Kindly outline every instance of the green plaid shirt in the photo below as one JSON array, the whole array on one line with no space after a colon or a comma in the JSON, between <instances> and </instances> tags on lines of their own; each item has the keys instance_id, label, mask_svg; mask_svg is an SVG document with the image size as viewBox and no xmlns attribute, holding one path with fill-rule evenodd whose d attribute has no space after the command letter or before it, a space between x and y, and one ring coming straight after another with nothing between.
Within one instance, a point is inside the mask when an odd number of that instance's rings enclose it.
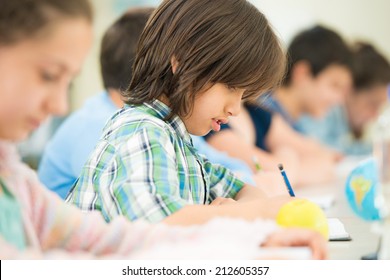
<instances>
[{"instance_id":1,"label":"green plaid shirt","mask_svg":"<svg viewBox=\"0 0 390 280\"><path fill-rule=\"evenodd\" d=\"M85 211L98 210L108 222L117 215L123 215L132 220L142 219L155 223L176 212L186 205L197 204L208 204L218 196L227 197L234 197L243 187L244 183L235 177L232 172L221 166L210 163L207 159L199 155L196 150L182 120L177 115L167 122L163 119L169 114L170 109L159 100L139 106L126 106L115 114L105 127L101 138L83 169L81 175L66 199Z\"/></svg>"}]
</instances>

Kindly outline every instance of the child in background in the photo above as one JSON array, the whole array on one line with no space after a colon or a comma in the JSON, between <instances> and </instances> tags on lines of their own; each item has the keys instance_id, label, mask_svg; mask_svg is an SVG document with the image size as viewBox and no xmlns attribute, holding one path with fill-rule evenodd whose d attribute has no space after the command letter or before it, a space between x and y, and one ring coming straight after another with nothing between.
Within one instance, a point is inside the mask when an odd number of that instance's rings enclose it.
<instances>
[{"instance_id":1,"label":"child in background","mask_svg":"<svg viewBox=\"0 0 390 280\"><path fill-rule=\"evenodd\" d=\"M274 91L269 97L264 99L264 105L272 111L279 113L296 131L300 132L303 130L299 127L298 120L304 113L316 118L324 117L329 110L334 106L343 103L352 85L351 60L351 52L349 48L340 36L335 32L327 28L320 26L315 26L298 34L292 41L288 48L288 60L286 76L281 87Z\"/></svg>"},{"instance_id":2,"label":"child in background","mask_svg":"<svg viewBox=\"0 0 390 280\"><path fill-rule=\"evenodd\" d=\"M134 60L138 39L148 19L154 8L136 8L128 11L112 24L105 33L101 42L100 55L101 74L105 90L99 94L89 99L83 107L69 116L60 127L48 144L45 150L39 167L38 174L44 185L64 199L80 174L83 166L98 141L105 123L123 104L120 92L127 87L132 75L131 65Z\"/></svg>"},{"instance_id":3,"label":"child in background","mask_svg":"<svg viewBox=\"0 0 390 280\"><path fill-rule=\"evenodd\" d=\"M336 154L329 149L322 147L319 143L300 134L293 130L284 120L279 114L274 114L256 104L244 103L240 115L232 119L230 123L221 126L221 131L216 133L211 133L206 136L208 142L214 147L219 150L227 152L231 156L243 160L256 171L256 166L259 162L266 173L275 173L266 175L272 177L281 178L278 164L282 162L288 171L290 178L295 186L302 186L328 182L335 179L335 174L334 165ZM272 193L279 193L285 191L277 184L270 183L263 186L265 191Z\"/></svg>"},{"instance_id":4,"label":"child in background","mask_svg":"<svg viewBox=\"0 0 390 280\"><path fill-rule=\"evenodd\" d=\"M382 108L388 101L388 86L390 82L390 64L382 54L371 45L366 43L356 43L353 49L354 53L353 58L353 88L346 98L345 106L338 106L330 111L324 119L317 120L305 115L299 122L302 128L304 133L345 154L350 155L369 155L372 151L372 140L367 129L370 122L376 120Z\"/></svg>"},{"instance_id":5,"label":"child in background","mask_svg":"<svg viewBox=\"0 0 390 280\"><path fill-rule=\"evenodd\" d=\"M255 258L259 244L266 246L310 246L314 258L322 259L326 257L325 240L318 233L303 229L278 230L273 222L259 220L252 223L235 220L216 220L207 225L200 227L183 228L177 227L173 228L163 225L154 226L141 223L132 224L120 217L107 226L100 214L94 213L85 214L73 206L67 205L57 196L44 188L33 171L21 162L13 142L22 140L51 114L65 114L67 107L67 90L72 79L78 72L92 40L92 12L88 2L84 0L17 0L2 1L0 12L0 221L0 259L63 258L75 259L80 258L147 258L154 256L164 248L170 248L165 257L170 258ZM243 229L241 231L228 231L231 227ZM225 250L228 243L231 250Z\"/></svg>"},{"instance_id":6,"label":"child in background","mask_svg":"<svg viewBox=\"0 0 390 280\"><path fill-rule=\"evenodd\" d=\"M189 0L163 1L151 17L141 37L133 70L133 77L125 96L126 107L113 116L104 129L102 137L84 167L81 175L67 199L85 211L99 210L107 221L121 214L132 220L142 219L153 223L162 221L173 224L192 224L203 223L215 217L224 216L252 219L260 217L274 217L280 206L291 198L284 196L269 199L262 191L239 180L233 173L222 166L213 164L198 154L192 143L190 134L201 136L212 130L218 131L221 125L239 113L242 99L255 99L263 92L270 90L278 84L284 72L284 54L276 37L263 14L246 0Z\"/></svg>"}]
</instances>

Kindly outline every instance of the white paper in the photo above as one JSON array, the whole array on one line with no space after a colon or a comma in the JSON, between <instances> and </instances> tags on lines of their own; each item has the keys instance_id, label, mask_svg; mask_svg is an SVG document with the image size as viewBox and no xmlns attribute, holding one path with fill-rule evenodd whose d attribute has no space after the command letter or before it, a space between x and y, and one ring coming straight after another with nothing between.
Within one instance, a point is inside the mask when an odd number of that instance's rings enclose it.
<instances>
[{"instance_id":1,"label":"white paper","mask_svg":"<svg viewBox=\"0 0 390 280\"><path fill-rule=\"evenodd\" d=\"M346 240L350 240L350 236L349 234L345 229L344 225L343 224L339 219L335 218L328 218L329 234L329 241Z\"/></svg>"}]
</instances>

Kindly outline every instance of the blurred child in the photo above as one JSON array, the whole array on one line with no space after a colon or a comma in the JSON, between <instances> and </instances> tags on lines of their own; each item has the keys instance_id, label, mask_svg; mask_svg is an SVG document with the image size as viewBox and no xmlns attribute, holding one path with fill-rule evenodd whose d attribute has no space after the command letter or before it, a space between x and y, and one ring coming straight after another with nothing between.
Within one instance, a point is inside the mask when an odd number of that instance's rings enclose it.
<instances>
[{"instance_id":1,"label":"blurred child","mask_svg":"<svg viewBox=\"0 0 390 280\"><path fill-rule=\"evenodd\" d=\"M264 147L258 146L247 147L247 152L254 154L250 149L255 149L258 155L260 151L263 155L262 161L265 165L282 159L289 171L294 176L298 185L304 185L329 181L334 179L335 172L334 165L341 155L284 128L287 122L295 131L301 133L302 129L299 125L298 121L303 114L307 114L313 117L319 118L323 116L334 106L343 102L351 87L351 53L347 45L338 34L331 30L321 26L315 26L298 34L292 41L288 49L288 61L286 75L281 86L261 99L261 105L275 113L274 117L268 116L268 120L272 120L274 129L268 132L271 122L265 123L260 123L252 118L253 124L250 130L254 133L263 132L263 137L268 133L276 137L268 136L268 140L260 140L268 145L268 149L275 155L277 146L278 155L270 159L268 154L268 159L259 148L264 150ZM242 122L237 122L236 128L241 126ZM276 114L283 117L283 122ZM241 158L246 153L240 152ZM256 156L261 158L261 154Z\"/></svg>"},{"instance_id":2,"label":"blurred child","mask_svg":"<svg viewBox=\"0 0 390 280\"><path fill-rule=\"evenodd\" d=\"M64 199L81 172L83 166L98 141L105 123L123 104L120 92L127 87L132 75L131 65L134 60L138 39L148 19L154 8L136 8L128 11L112 24L110 28L106 31L102 39L100 55L101 73L105 90L99 94L89 99L83 107L69 116L60 127L48 144L44 152L38 171L39 178L49 189L57 193Z\"/></svg>"},{"instance_id":3,"label":"blurred child","mask_svg":"<svg viewBox=\"0 0 390 280\"><path fill-rule=\"evenodd\" d=\"M278 113L298 132L302 131L297 122L303 114L307 114L315 118L321 118L335 105L342 104L352 85L351 62L351 53L349 48L340 36L335 32L327 28L320 26L315 26L298 34L292 41L288 48L288 60L286 76L281 87L276 90L264 101L264 105L273 111Z\"/></svg>"},{"instance_id":4,"label":"blurred child","mask_svg":"<svg viewBox=\"0 0 390 280\"><path fill-rule=\"evenodd\" d=\"M141 36L133 70L133 77L125 96L126 107L113 116L104 129L102 137L83 169L79 179L67 199L85 211L99 210L107 221L121 214L132 220L142 219L152 222L164 221L173 224L191 224L202 223L214 217L225 216L252 219L259 217L274 217L282 203L291 199L286 196L270 199L259 189L245 184L230 171L222 166L213 164L198 154L192 143L190 134L201 136L212 130L218 131L221 125L239 113L242 99L254 98L278 84L284 71L284 56L278 41L264 16L252 4L242 0L215 1L197 0L163 1L151 17Z\"/></svg>"},{"instance_id":5,"label":"blurred child","mask_svg":"<svg viewBox=\"0 0 390 280\"><path fill-rule=\"evenodd\" d=\"M58 197L43 187L34 172L21 162L13 142L22 140L51 114L65 114L67 109L67 90L72 79L78 72L92 40L92 11L86 0L17 0L2 1L0 12L0 221L0 259L63 258L75 259L80 258L130 258L154 256L164 248L169 248L168 258L192 257L199 258L224 258L255 258L258 245L269 246L310 246L313 252L313 257L321 259L326 257L325 241L319 233L303 229L291 229L278 231L273 222L267 221L258 221L250 223L244 221L216 220L202 227L172 228L164 225L154 226L141 223L132 224L123 218L119 218L107 225L98 213L91 213L87 215L76 208L66 204ZM243 231L228 231L232 227L243 229ZM232 249L226 251L226 243Z\"/></svg>"},{"instance_id":6,"label":"blurred child","mask_svg":"<svg viewBox=\"0 0 390 280\"><path fill-rule=\"evenodd\" d=\"M354 53L353 58L353 90L347 95L345 105L337 107L331 110L324 119L318 120L306 116L300 120L300 124L306 134L316 138L325 144L346 154L351 155L369 155L372 151L372 140L367 129L369 124L377 118L382 108L388 100L387 88L390 82L390 65L386 58L375 49L372 45L365 43L356 43L353 49Z\"/></svg>"},{"instance_id":7,"label":"blurred child","mask_svg":"<svg viewBox=\"0 0 390 280\"><path fill-rule=\"evenodd\" d=\"M273 177L281 178L278 164L282 163L288 171L290 179L295 186L300 186L327 182L335 179L334 165L335 165L336 154L332 151L323 147L318 143L294 131L284 120L279 114L274 114L255 104L245 103L239 116L232 118L231 122L222 126L220 132L207 134L207 141L214 147L219 150L227 152L230 156L244 160L255 172L259 164L264 171L276 173ZM278 193L287 191L279 184L269 184L264 186L264 190Z\"/></svg>"}]
</instances>

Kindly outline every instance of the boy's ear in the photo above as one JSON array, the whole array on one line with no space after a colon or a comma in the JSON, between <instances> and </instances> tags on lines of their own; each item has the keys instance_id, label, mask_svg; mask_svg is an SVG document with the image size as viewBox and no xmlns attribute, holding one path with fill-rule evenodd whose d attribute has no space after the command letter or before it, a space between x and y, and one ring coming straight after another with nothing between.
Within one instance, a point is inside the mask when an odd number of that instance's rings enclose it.
<instances>
[{"instance_id":1,"label":"boy's ear","mask_svg":"<svg viewBox=\"0 0 390 280\"><path fill-rule=\"evenodd\" d=\"M172 73L175 74L176 71L178 66L178 62L175 56L172 56L171 59L170 63L171 62Z\"/></svg>"},{"instance_id":2,"label":"boy's ear","mask_svg":"<svg viewBox=\"0 0 390 280\"><path fill-rule=\"evenodd\" d=\"M307 79L312 77L311 67L307 61L298 61L298 62L294 64L291 75L293 75L291 77L293 82L299 82Z\"/></svg>"}]
</instances>

